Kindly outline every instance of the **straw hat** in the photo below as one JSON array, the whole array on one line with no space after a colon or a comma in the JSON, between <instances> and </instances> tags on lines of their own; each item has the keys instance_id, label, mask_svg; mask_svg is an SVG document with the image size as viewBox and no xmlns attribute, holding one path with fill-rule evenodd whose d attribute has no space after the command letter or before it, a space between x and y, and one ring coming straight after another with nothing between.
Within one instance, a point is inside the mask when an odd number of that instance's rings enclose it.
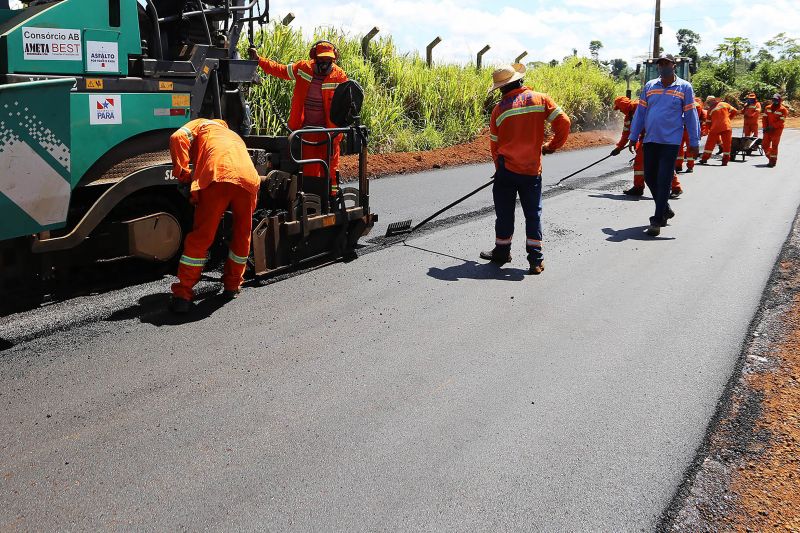
<instances>
[{"instance_id":1,"label":"straw hat","mask_svg":"<svg viewBox=\"0 0 800 533\"><path fill-rule=\"evenodd\" d=\"M505 65L495 70L492 75L493 80L493 84L487 92L490 93L495 90L523 78L527 68L522 64L516 63L512 65Z\"/></svg>"}]
</instances>

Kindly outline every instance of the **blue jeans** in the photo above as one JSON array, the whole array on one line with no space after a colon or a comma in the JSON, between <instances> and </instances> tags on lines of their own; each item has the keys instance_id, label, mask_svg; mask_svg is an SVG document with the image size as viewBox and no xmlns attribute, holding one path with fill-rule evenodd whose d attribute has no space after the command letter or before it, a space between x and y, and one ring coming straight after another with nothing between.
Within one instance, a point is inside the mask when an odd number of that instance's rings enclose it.
<instances>
[{"instance_id":1,"label":"blue jeans","mask_svg":"<svg viewBox=\"0 0 800 533\"><path fill-rule=\"evenodd\" d=\"M492 190L496 215L496 247L499 252L510 252L512 236L514 232L516 200L519 195L526 222L526 249L529 261L541 262L543 258L542 249L542 228L541 223L542 201L542 182L541 175L536 176L517 174L506 169L501 158L498 162L498 168Z\"/></svg>"},{"instance_id":2,"label":"blue jeans","mask_svg":"<svg viewBox=\"0 0 800 533\"><path fill-rule=\"evenodd\" d=\"M655 211L654 216L650 218L650 223L654 225L665 225L667 220L666 216L669 209L669 198L671 191L671 184L673 179L677 157L681 145L674 145L654 143L643 143L645 181L655 202Z\"/></svg>"}]
</instances>

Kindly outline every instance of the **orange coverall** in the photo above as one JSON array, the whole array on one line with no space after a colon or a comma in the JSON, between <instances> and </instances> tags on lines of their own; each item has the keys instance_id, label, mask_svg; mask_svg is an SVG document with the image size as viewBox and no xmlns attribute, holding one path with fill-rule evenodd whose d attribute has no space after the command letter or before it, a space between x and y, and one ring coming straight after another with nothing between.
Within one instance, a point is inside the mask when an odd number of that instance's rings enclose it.
<instances>
[{"instance_id":1,"label":"orange coverall","mask_svg":"<svg viewBox=\"0 0 800 533\"><path fill-rule=\"evenodd\" d=\"M723 150L722 166L727 165L730 159L732 140L732 132L731 119L737 115L738 111L732 106L725 102L719 102L716 106L709 111L711 125L709 133L702 158L704 162L709 161L715 147L721 139Z\"/></svg>"},{"instance_id":2,"label":"orange coverall","mask_svg":"<svg viewBox=\"0 0 800 533\"><path fill-rule=\"evenodd\" d=\"M229 205L233 214L233 233L228 256L224 266L223 282L225 290L236 291L240 287L249 254L253 213L256 205L260 179L246 148L244 141L221 120L196 119L177 130L170 138L170 151L173 163L173 175L182 183L191 185L191 198L195 208L193 229L186 237L178 271L179 282L172 285L172 292L176 297L188 300L193 299L193 288L200 279L209 247L213 243L221 217Z\"/></svg>"},{"instance_id":3,"label":"orange coverall","mask_svg":"<svg viewBox=\"0 0 800 533\"><path fill-rule=\"evenodd\" d=\"M684 128L684 132L681 145L676 163L676 171L679 172L683 170L683 163L685 160L688 170L693 170L695 165L695 159L693 158L686 160L685 155L689 147L689 137L688 132ZM699 122L701 126L701 137L707 135L706 116L707 114L703 106L702 100L695 98L695 103L698 114Z\"/></svg>"},{"instance_id":4,"label":"orange coverall","mask_svg":"<svg viewBox=\"0 0 800 533\"><path fill-rule=\"evenodd\" d=\"M777 163L778 149L788 113L788 109L782 104L777 105L771 104L763 109L762 124L764 129L763 140L763 147L765 154L769 159L769 164L774 167Z\"/></svg>"},{"instance_id":5,"label":"orange coverall","mask_svg":"<svg viewBox=\"0 0 800 533\"><path fill-rule=\"evenodd\" d=\"M743 135L747 137L759 137L759 119L761 115L761 104L757 102L751 105L747 104L743 110L744 122Z\"/></svg>"},{"instance_id":6,"label":"orange coverall","mask_svg":"<svg viewBox=\"0 0 800 533\"><path fill-rule=\"evenodd\" d=\"M631 100L626 97L619 97L615 99L614 108L624 114L624 122L623 131L619 141L615 147L621 149L628 145L631 124L638 105L638 100ZM643 147L644 131L636 142L634 164L633 168L634 172L634 188L644 190L645 186L644 169L644 156ZM671 186L673 191L681 190L681 185L676 173Z\"/></svg>"},{"instance_id":7,"label":"orange coverall","mask_svg":"<svg viewBox=\"0 0 800 533\"><path fill-rule=\"evenodd\" d=\"M315 60L306 60L286 65L265 58L259 57L259 66L266 74L295 82L288 123L289 129L293 131L304 128L305 123L305 101L315 74ZM335 89L342 83L348 80L346 73L334 63L331 69L323 81L322 86L322 96L326 127L331 128L337 127L330 121L330 111ZM336 171L339 167L341 135L336 135L333 141L332 154L329 163L332 193L338 189L338 183ZM301 154L303 159L327 159L327 143L319 146L302 145ZM302 169L305 176L324 177L324 168L318 164L308 164ZM328 134L311 134L302 136L306 140L316 142L327 141Z\"/></svg>"}]
</instances>

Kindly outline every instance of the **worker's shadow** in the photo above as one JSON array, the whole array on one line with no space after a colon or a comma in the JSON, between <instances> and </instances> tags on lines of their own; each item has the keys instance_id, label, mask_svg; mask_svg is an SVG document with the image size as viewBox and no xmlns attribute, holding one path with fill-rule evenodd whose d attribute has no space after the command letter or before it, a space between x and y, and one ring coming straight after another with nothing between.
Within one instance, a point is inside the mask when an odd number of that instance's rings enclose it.
<instances>
[{"instance_id":1,"label":"worker's shadow","mask_svg":"<svg viewBox=\"0 0 800 533\"><path fill-rule=\"evenodd\" d=\"M462 261L462 264L455 265L445 268L430 267L427 275L435 279L446 281L458 281L462 279L490 280L490 279L506 281L523 281L525 278L526 270L515 268L503 268L497 265L490 263L480 263L453 256L439 252L407 244L405 246L418 250L437 255Z\"/></svg>"},{"instance_id":2,"label":"worker's shadow","mask_svg":"<svg viewBox=\"0 0 800 533\"><path fill-rule=\"evenodd\" d=\"M652 198L645 196L633 196L622 194L606 193L601 194L589 194L588 197L590 198L607 199L620 201L624 201L635 202L643 200L652 200Z\"/></svg>"},{"instance_id":3,"label":"worker's shadow","mask_svg":"<svg viewBox=\"0 0 800 533\"><path fill-rule=\"evenodd\" d=\"M649 226L638 226L619 230L617 230L610 228L603 228L602 232L608 236L607 241L617 243L631 240L646 241L664 241L675 240L675 237L653 237L649 236L644 232Z\"/></svg>"},{"instance_id":4,"label":"worker's shadow","mask_svg":"<svg viewBox=\"0 0 800 533\"><path fill-rule=\"evenodd\" d=\"M171 296L171 293L163 293L147 295L139 299L138 303L130 307L115 312L106 320L115 321L138 319L143 323L151 324L158 327L169 326L175 326L197 322L210 317L230 301L214 290L196 296L189 313L181 315L173 313L168 309Z\"/></svg>"}]
</instances>

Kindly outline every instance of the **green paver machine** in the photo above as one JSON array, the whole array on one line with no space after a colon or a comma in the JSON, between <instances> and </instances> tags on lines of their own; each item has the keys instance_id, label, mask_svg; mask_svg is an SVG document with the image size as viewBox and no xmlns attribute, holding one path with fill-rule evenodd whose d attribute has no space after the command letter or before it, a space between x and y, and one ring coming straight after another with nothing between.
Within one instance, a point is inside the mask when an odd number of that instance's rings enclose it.
<instances>
[{"instance_id":1,"label":"green paver machine","mask_svg":"<svg viewBox=\"0 0 800 533\"><path fill-rule=\"evenodd\" d=\"M179 254L184 234L192 225L192 210L172 178L168 150L168 136L187 121L200 117L221 118L244 138L263 181L251 255L251 271L262 276L314 257L349 254L378 218L369 210L369 184L366 177L367 130L358 119L362 97L352 97L358 86L340 87L347 110L338 109L339 128L313 131L343 136L343 153L359 154L359 188L342 188L336 201L329 201L317 183L303 179L302 167L313 162L298 159L305 130L296 131L287 137L250 136L251 123L244 91L256 79L257 62L240 59L236 48L243 32L268 21L268 8L254 0L30 0L19 9L7 9L7 1L0 1L0 301L40 293L43 283L81 267L101 261L130 258L169 263Z\"/></svg>"}]
</instances>

